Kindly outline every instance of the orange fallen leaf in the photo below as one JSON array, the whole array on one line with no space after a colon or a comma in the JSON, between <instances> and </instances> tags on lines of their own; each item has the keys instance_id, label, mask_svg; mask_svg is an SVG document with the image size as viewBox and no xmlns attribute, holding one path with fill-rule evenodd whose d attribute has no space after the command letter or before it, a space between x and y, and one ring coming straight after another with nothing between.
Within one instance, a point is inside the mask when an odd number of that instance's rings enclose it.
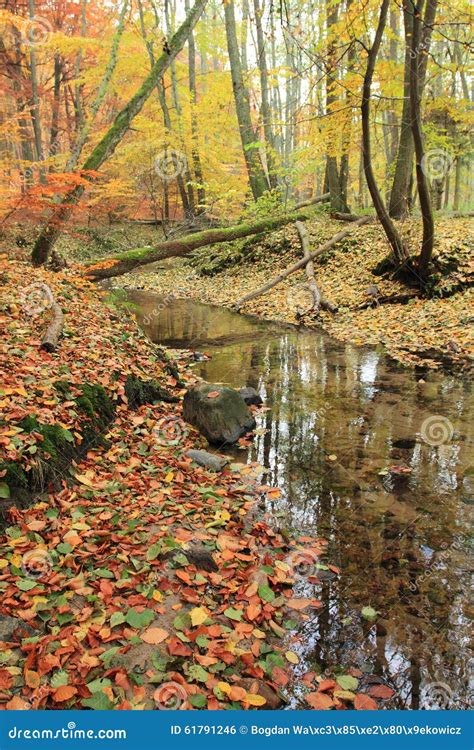
<instances>
[{"instance_id":1,"label":"orange fallen leaf","mask_svg":"<svg viewBox=\"0 0 474 750\"><path fill-rule=\"evenodd\" d=\"M77 688L73 686L69 685L63 685L56 689L53 694L55 702L64 702L68 700L74 696L77 692Z\"/></svg>"},{"instance_id":2,"label":"orange fallen leaf","mask_svg":"<svg viewBox=\"0 0 474 750\"><path fill-rule=\"evenodd\" d=\"M328 710L332 708L335 704L331 697L324 693L318 692L314 692L306 695L306 701L310 706L316 710Z\"/></svg>"},{"instance_id":3,"label":"orange fallen leaf","mask_svg":"<svg viewBox=\"0 0 474 750\"><path fill-rule=\"evenodd\" d=\"M140 636L141 640L149 644L153 645L157 645L164 641L169 635L168 631L162 628L158 627L151 627L144 631Z\"/></svg>"},{"instance_id":4,"label":"orange fallen leaf","mask_svg":"<svg viewBox=\"0 0 474 750\"><path fill-rule=\"evenodd\" d=\"M363 694L356 694L354 701L354 706L356 710L378 710L378 706L376 702L370 696Z\"/></svg>"}]
</instances>

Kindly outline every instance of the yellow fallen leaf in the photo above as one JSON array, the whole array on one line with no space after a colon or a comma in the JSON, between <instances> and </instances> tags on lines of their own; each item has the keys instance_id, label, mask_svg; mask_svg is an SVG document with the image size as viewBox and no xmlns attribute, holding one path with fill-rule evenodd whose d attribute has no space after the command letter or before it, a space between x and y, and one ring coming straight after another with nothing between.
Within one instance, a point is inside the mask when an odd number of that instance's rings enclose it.
<instances>
[{"instance_id":1,"label":"yellow fallen leaf","mask_svg":"<svg viewBox=\"0 0 474 750\"><path fill-rule=\"evenodd\" d=\"M299 658L297 654L295 652L291 651L286 651L285 656L288 662L295 665L299 663Z\"/></svg>"},{"instance_id":2,"label":"yellow fallen leaf","mask_svg":"<svg viewBox=\"0 0 474 750\"><path fill-rule=\"evenodd\" d=\"M250 705L255 706L261 706L267 703L266 699L262 696L258 694L247 693L246 698L245 696L244 702Z\"/></svg>"},{"instance_id":3,"label":"yellow fallen leaf","mask_svg":"<svg viewBox=\"0 0 474 750\"><path fill-rule=\"evenodd\" d=\"M208 617L208 613L206 611L203 607L196 607L191 610L189 614L190 614L191 622L193 626L197 626L203 624Z\"/></svg>"}]
</instances>

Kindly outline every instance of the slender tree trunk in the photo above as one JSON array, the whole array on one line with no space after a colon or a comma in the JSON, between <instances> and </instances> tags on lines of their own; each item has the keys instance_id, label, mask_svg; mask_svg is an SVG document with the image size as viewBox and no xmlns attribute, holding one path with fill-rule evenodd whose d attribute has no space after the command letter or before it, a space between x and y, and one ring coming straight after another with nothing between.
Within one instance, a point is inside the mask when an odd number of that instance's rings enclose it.
<instances>
[{"instance_id":1,"label":"slender tree trunk","mask_svg":"<svg viewBox=\"0 0 474 750\"><path fill-rule=\"evenodd\" d=\"M191 32L188 39L188 61L189 81L191 116L192 153L194 172L197 184L197 194L199 207L196 213L202 213L205 209L206 194L205 192L203 172L200 155L199 143L198 122L196 112L197 95L196 72L196 52L193 32ZM188 14L190 8L189 4L189 0L185 0L185 9Z\"/></svg>"},{"instance_id":2,"label":"slender tree trunk","mask_svg":"<svg viewBox=\"0 0 474 750\"><path fill-rule=\"evenodd\" d=\"M63 71L62 62L60 55L57 52L54 57L54 78L53 101L52 115L51 124L50 143L49 151L50 155L54 155L58 152L59 144L59 120L60 100L62 76Z\"/></svg>"},{"instance_id":3,"label":"slender tree trunk","mask_svg":"<svg viewBox=\"0 0 474 750\"><path fill-rule=\"evenodd\" d=\"M31 115L34 135L36 158L40 162L44 160L42 140L42 130L40 110L39 92L37 66L36 53L33 29L30 34L30 63L31 85L32 92L31 101ZM33 22L35 18L35 4L34 0L28 0L29 19ZM44 172L40 167L40 179L44 182Z\"/></svg>"},{"instance_id":4,"label":"slender tree trunk","mask_svg":"<svg viewBox=\"0 0 474 750\"><path fill-rule=\"evenodd\" d=\"M84 116L82 100L83 92L83 86L76 81L73 99L76 123L76 133L79 133L83 126L84 120ZM87 10L87 0L81 0L81 36L85 38L87 30L87 18L86 14ZM78 79L81 71L82 57L82 49L77 54L74 73L76 80Z\"/></svg>"},{"instance_id":5,"label":"slender tree trunk","mask_svg":"<svg viewBox=\"0 0 474 750\"><path fill-rule=\"evenodd\" d=\"M243 79L236 29L234 2L230 0L224 6L227 43L236 109L243 151L248 173L249 181L252 193L255 200L262 196L268 187L258 149L258 142L252 126L249 95Z\"/></svg>"},{"instance_id":6,"label":"slender tree trunk","mask_svg":"<svg viewBox=\"0 0 474 750\"><path fill-rule=\"evenodd\" d=\"M112 45L109 60L94 100L91 106L90 114L88 119L83 121L82 126L80 130L72 153L67 163L66 171L71 171L77 167L83 148L86 143L92 126L102 103L107 93L110 81L117 65L118 51L121 39L125 29L126 14L129 6L129 0L124 0L122 7L116 32L112 41Z\"/></svg>"},{"instance_id":7,"label":"slender tree trunk","mask_svg":"<svg viewBox=\"0 0 474 750\"><path fill-rule=\"evenodd\" d=\"M377 185L372 165L371 151L370 118L371 86L376 62L385 27L390 0L382 0L379 19L372 47L367 52L367 65L363 83L361 111L362 119L362 146L364 162L364 171L367 183L377 215L383 227L396 259L401 265L407 260L408 254L403 242L397 230L389 216Z\"/></svg>"},{"instance_id":8,"label":"slender tree trunk","mask_svg":"<svg viewBox=\"0 0 474 750\"><path fill-rule=\"evenodd\" d=\"M417 50L412 51L412 38L413 14L409 12L405 3L403 12L405 35L405 61L403 105L400 134L395 170L389 205L389 213L392 218L402 218L408 214L410 206L409 194L409 186L413 168L414 148L410 109L410 85L411 55L415 54L415 60L420 67L419 76L419 88L421 97L425 82L428 56L436 10L436 3L428 0L423 23L423 29L420 33Z\"/></svg>"},{"instance_id":9,"label":"slender tree trunk","mask_svg":"<svg viewBox=\"0 0 474 750\"><path fill-rule=\"evenodd\" d=\"M421 106L420 102L421 96L420 69L417 55L421 41L421 33L422 13L424 0L420 0L416 3L412 0L405 0L407 11L413 15L411 47L412 53L410 71L410 88L411 122L416 158L416 173L418 192L423 224L423 232L422 243L418 263L420 273L423 279L427 275L432 256L434 244L434 222L428 178L423 167L424 151L423 135L421 120ZM432 16L433 22L436 14L437 0L428 0L432 7Z\"/></svg>"},{"instance_id":10,"label":"slender tree trunk","mask_svg":"<svg viewBox=\"0 0 474 750\"><path fill-rule=\"evenodd\" d=\"M171 118L166 98L166 92L163 78L157 81L156 88L158 98L163 114L163 121L165 129L168 133L172 133L172 125ZM148 38L145 26L142 1L138 0L138 4L141 32L147 48L151 68L152 70L155 63L155 58L152 44ZM184 215L188 217L191 213L188 196L181 171L179 171L176 177L178 189L182 204ZM169 202L169 187L167 181L163 180L164 205L163 210L165 220L168 221L170 217ZM165 144L165 153L169 149Z\"/></svg>"},{"instance_id":11,"label":"slender tree trunk","mask_svg":"<svg viewBox=\"0 0 474 750\"><path fill-rule=\"evenodd\" d=\"M97 145L82 167L82 171L97 171L115 150L129 128L132 121L141 110L155 87L172 61L183 47L190 32L194 27L204 9L207 0L196 0L195 5L183 23L169 43L138 90L116 117L113 124ZM49 253L61 231L61 225L70 215L73 207L81 197L84 191L84 186L80 185L67 194L50 219L43 227L34 245L32 256L32 261L36 266L46 263Z\"/></svg>"},{"instance_id":12,"label":"slender tree trunk","mask_svg":"<svg viewBox=\"0 0 474 750\"><path fill-rule=\"evenodd\" d=\"M192 181L192 176L187 155L186 145L183 130L183 126L182 109L179 94L175 60L173 60L170 65L172 102L175 108L177 117L177 129L180 141L180 146L184 156L184 168L183 183L187 192L187 202L189 207L187 211L185 210L187 217L191 220L195 213L195 199ZM171 16L170 0L165 0L165 14L167 33L170 37L174 30L174 21L175 13Z\"/></svg>"},{"instance_id":13,"label":"slender tree trunk","mask_svg":"<svg viewBox=\"0 0 474 750\"><path fill-rule=\"evenodd\" d=\"M275 171L275 167L273 154L274 148L274 139L272 127L272 116L268 80L268 74L267 61L262 23L262 12L259 0L254 0L255 23L257 42L257 61L260 75L261 97L261 110L264 134L266 143L266 159L267 163L269 183L272 189L277 187L277 176Z\"/></svg>"},{"instance_id":14,"label":"slender tree trunk","mask_svg":"<svg viewBox=\"0 0 474 750\"><path fill-rule=\"evenodd\" d=\"M336 88L337 84L337 73L335 43L335 33L334 29L338 20L339 3L335 3L334 0L326 0L327 51L326 99L326 118L334 117L334 111L339 99ZM336 133L337 128L331 123L327 146L327 176L329 191L331 195L331 207L332 211L347 212L348 208L344 201L341 189L341 179L338 168L337 159Z\"/></svg>"}]
</instances>

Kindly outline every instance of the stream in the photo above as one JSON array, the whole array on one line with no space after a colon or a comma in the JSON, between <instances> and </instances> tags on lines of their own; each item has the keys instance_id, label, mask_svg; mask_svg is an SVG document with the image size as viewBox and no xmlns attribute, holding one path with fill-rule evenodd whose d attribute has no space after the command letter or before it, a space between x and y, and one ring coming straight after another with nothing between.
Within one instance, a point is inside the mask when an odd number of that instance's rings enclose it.
<instances>
[{"instance_id":1,"label":"stream","mask_svg":"<svg viewBox=\"0 0 474 750\"><path fill-rule=\"evenodd\" d=\"M208 353L212 359L194 364L195 373L210 382L237 387L248 385L257 389L269 409L258 415L258 428L250 447L234 451L240 462L258 462L264 469L262 482L280 488L280 498L267 501L267 511L280 528L329 541L327 561L340 569L339 577L325 565L315 570L315 561L302 561L297 578L296 595L316 596L324 604L300 624L295 650L300 657L299 672L354 668L379 676L397 691L388 707L409 709L466 708L474 694L469 687L469 630L471 570L469 522L472 513L474 474L472 445L473 403L471 385L438 372L420 374L395 364L382 351L339 343L326 334L264 321L188 300L167 301L150 292L128 291L127 298L136 305L137 320L152 340L173 348L185 348ZM377 611L376 619L361 614L365 607Z\"/></svg>"}]
</instances>

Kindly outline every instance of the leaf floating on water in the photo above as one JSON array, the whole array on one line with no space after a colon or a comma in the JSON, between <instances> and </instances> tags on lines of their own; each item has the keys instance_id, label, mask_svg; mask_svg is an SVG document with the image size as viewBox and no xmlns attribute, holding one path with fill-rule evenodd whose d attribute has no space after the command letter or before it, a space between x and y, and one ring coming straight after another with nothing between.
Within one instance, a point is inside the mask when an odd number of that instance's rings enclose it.
<instances>
[{"instance_id":1,"label":"leaf floating on water","mask_svg":"<svg viewBox=\"0 0 474 750\"><path fill-rule=\"evenodd\" d=\"M357 679L350 675L341 675L336 677L336 681L339 686L345 690L349 691L353 691L357 689L359 683Z\"/></svg>"},{"instance_id":2,"label":"leaf floating on water","mask_svg":"<svg viewBox=\"0 0 474 750\"><path fill-rule=\"evenodd\" d=\"M306 702L313 708L316 710L329 710L335 706L335 704L331 697L324 693L318 692L314 692L306 695L305 698Z\"/></svg>"},{"instance_id":3,"label":"leaf floating on water","mask_svg":"<svg viewBox=\"0 0 474 750\"><path fill-rule=\"evenodd\" d=\"M388 699L394 695L395 691L389 687L385 685L374 685L370 687L368 692L375 698Z\"/></svg>"},{"instance_id":4,"label":"leaf floating on water","mask_svg":"<svg viewBox=\"0 0 474 750\"><path fill-rule=\"evenodd\" d=\"M369 606L366 606L362 608L361 613L362 617L367 620L373 620L377 618L378 614L376 610Z\"/></svg>"},{"instance_id":5,"label":"leaf floating on water","mask_svg":"<svg viewBox=\"0 0 474 750\"><path fill-rule=\"evenodd\" d=\"M355 710L378 710L378 706L375 700L373 700L370 696L360 693L355 696L354 704Z\"/></svg>"}]
</instances>

